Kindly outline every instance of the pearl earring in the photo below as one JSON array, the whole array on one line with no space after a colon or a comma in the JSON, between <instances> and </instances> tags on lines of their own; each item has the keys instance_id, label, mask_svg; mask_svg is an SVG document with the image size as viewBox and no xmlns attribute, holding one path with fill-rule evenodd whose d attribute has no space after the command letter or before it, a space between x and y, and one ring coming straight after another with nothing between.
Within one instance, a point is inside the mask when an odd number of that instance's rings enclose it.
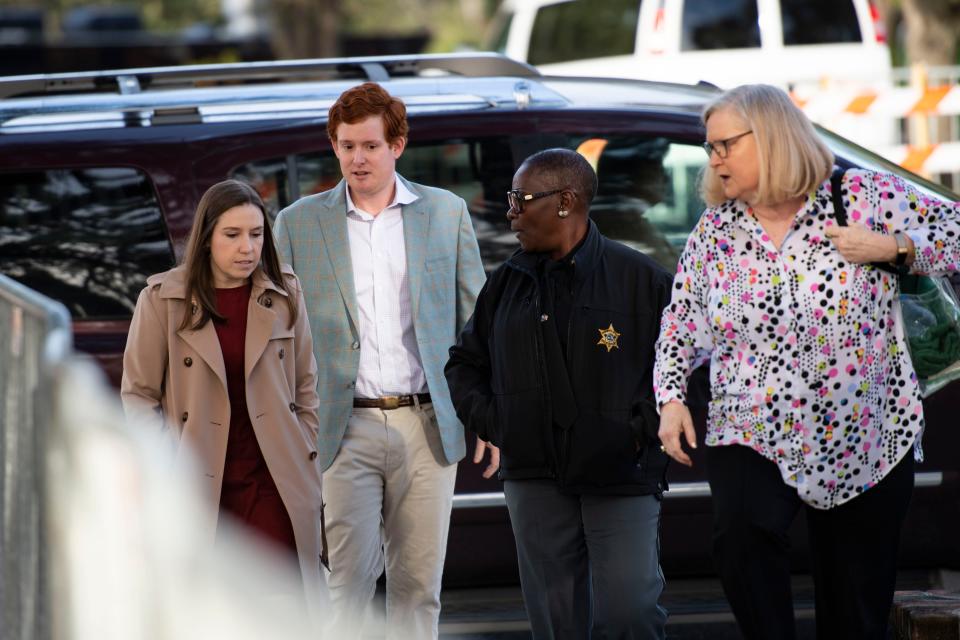
<instances>
[{"instance_id":1,"label":"pearl earring","mask_svg":"<svg viewBox=\"0 0 960 640\"><path fill-rule=\"evenodd\" d=\"M569 211L567 210L559 209L558 212L558 216L561 218L565 218L569 215Z\"/></svg>"}]
</instances>

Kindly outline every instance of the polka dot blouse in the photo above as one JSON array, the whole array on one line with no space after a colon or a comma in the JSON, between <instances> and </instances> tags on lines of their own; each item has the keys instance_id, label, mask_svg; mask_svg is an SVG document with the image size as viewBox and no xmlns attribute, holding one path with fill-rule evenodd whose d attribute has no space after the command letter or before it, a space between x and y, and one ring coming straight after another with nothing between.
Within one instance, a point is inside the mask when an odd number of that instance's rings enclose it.
<instances>
[{"instance_id":1,"label":"polka dot blouse","mask_svg":"<svg viewBox=\"0 0 960 640\"><path fill-rule=\"evenodd\" d=\"M675 276L671 302L662 318L654 376L658 403L685 399L687 377L695 367L711 357L712 402L709 411L707 445L747 445L778 465L785 483L796 488L803 501L823 510L842 504L878 483L917 441L923 429L923 414L917 381L898 319L897 278L872 266L847 263L824 234L825 227L835 224L829 179L808 197L779 248L774 245L745 203L732 200L706 210L689 237ZM861 170L847 170L842 194L850 223L859 222L881 232L906 231L916 245L915 273L955 272L960 261L960 206L929 197L894 176Z\"/></svg>"}]
</instances>

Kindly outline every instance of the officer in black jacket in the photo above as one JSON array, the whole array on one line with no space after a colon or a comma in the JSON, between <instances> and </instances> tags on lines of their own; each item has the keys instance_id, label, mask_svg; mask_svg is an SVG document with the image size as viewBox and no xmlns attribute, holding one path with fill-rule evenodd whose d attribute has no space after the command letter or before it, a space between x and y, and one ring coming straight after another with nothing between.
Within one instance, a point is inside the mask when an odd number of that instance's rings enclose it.
<instances>
[{"instance_id":1,"label":"officer in black jacket","mask_svg":"<svg viewBox=\"0 0 960 640\"><path fill-rule=\"evenodd\" d=\"M528 158L514 175L507 216L522 248L490 276L444 370L459 419L489 445L499 468L517 545L523 593L535 638L590 638L591 630L599 637L663 639L666 613L658 604L664 581L659 565L659 517L667 460L657 439L658 417L653 401L652 368L661 312L669 300L672 278L647 256L602 236L587 215L598 181L587 160L569 149L547 149Z\"/></svg>"}]
</instances>

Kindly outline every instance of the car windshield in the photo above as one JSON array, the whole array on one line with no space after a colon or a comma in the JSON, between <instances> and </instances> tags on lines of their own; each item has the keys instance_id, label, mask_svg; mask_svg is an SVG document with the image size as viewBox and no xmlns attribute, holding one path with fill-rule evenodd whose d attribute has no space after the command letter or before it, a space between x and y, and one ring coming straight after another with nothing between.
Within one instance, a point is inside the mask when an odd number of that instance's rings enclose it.
<instances>
[{"instance_id":1,"label":"car windshield","mask_svg":"<svg viewBox=\"0 0 960 640\"><path fill-rule=\"evenodd\" d=\"M818 131L835 154L852 163L863 168L900 175L928 194L944 200L955 201L960 200L960 196L943 186L932 182L864 148L821 127L817 126Z\"/></svg>"}]
</instances>

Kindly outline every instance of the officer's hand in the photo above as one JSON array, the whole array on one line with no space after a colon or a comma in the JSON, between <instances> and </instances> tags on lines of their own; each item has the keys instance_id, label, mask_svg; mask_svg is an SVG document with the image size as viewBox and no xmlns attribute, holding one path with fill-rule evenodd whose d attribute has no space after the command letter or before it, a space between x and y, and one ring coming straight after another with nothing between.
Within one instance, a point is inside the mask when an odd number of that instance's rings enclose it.
<instances>
[{"instance_id":1,"label":"officer's hand","mask_svg":"<svg viewBox=\"0 0 960 640\"><path fill-rule=\"evenodd\" d=\"M687 406L678 401L671 401L661 408L658 436L661 442L661 449L674 460L687 466L692 466L692 461L683 449L681 439L681 433L691 449L696 449L696 437L691 415Z\"/></svg>"},{"instance_id":2,"label":"officer's hand","mask_svg":"<svg viewBox=\"0 0 960 640\"><path fill-rule=\"evenodd\" d=\"M487 479L493 476L499 468L500 464L500 452L499 448L483 440L478 437L473 460L475 464L481 463L483 459L485 450L489 450L490 454L489 463L482 473L482 477Z\"/></svg>"}]
</instances>

